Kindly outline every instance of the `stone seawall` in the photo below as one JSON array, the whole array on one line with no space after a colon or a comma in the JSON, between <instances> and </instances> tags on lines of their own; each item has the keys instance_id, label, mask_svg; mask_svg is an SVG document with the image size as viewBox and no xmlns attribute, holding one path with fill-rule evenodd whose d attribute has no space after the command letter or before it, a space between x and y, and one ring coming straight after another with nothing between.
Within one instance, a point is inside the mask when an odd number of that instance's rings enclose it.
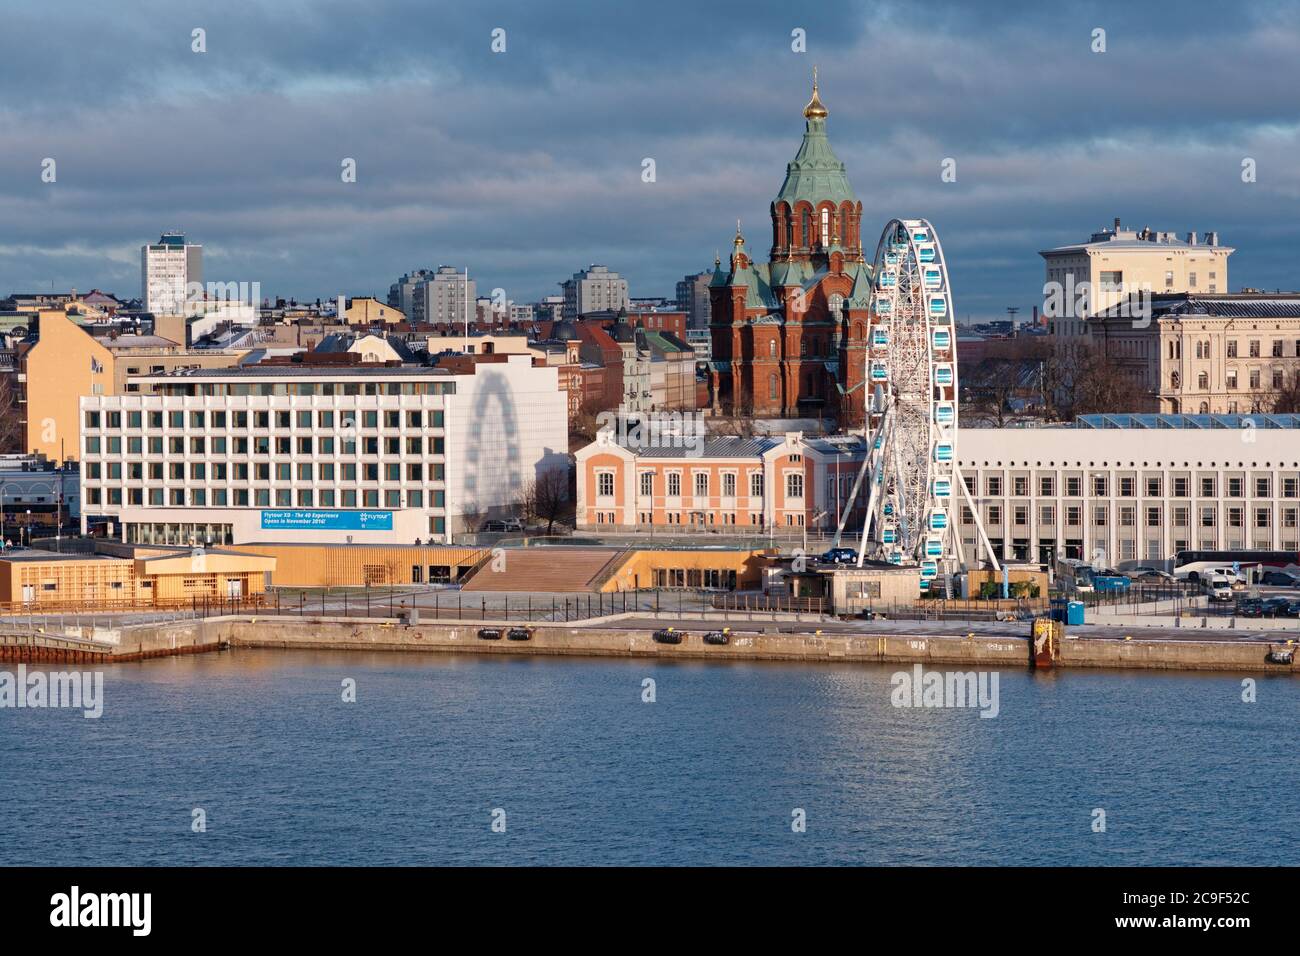
<instances>
[{"instance_id":1,"label":"stone seawall","mask_svg":"<svg viewBox=\"0 0 1300 956\"><path fill-rule=\"evenodd\" d=\"M535 624L530 641L488 640L477 638L479 628L493 624L412 625L364 623L353 620L308 619L299 621L228 619L221 623L221 634L235 647L391 650L510 654L725 659L822 661L827 660L921 662L1025 666L1028 660L1027 639L878 635L752 633L733 630L728 645L707 645L702 640L703 630L693 631L678 645L656 643L650 631Z\"/></svg>"},{"instance_id":2,"label":"stone seawall","mask_svg":"<svg viewBox=\"0 0 1300 956\"><path fill-rule=\"evenodd\" d=\"M231 618L209 622L218 640L239 647L256 647L420 651L459 653L804 661L844 661L965 665L972 667L1024 667L1029 665L1029 637L998 637L959 632L949 635L759 633L733 628L729 645L711 646L702 641L703 628L691 631L680 645L656 643L650 630L534 625L530 641L484 640L476 635L484 623L411 625L325 618L292 620ZM1295 665L1276 665L1265 660L1270 645L1261 642L1065 639L1056 663L1058 667L1128 668L1295 672Z\"/></svg>"},{"instance_id":3,"label":"stone seawall","mask_svg":"<svg viewBox=\"0 0 1300 956\"><path fill-rule=\"evenodd\" d=\"M68 639L51 636L14 638L0 649L0 661L110 663L211 651L231 647L414 651L449 653L794 661L841 661L949 665L971 668L1012 668L1030 666L1028 633L1024 636L979 635L954 626L952 634L846 633L766 633L743 624L732 628L728 645L705 645L703 635L714 623L691 626L680 645L656 643L649 628L616 627L611 620L599 625L534 624L529 641L485 640L476 636L483 626L510 627L498 622L404 624L400 622L338 618L242 616L166 622L123 628L111 650L101 644L88 653L85 642L74 648ZM1054 665L1061 668L1129 668L1296 673L1297 665L1274 664L1265 659L1273 644L1264 641L1222 641L1207 635L1205 640L1064 638Z\"/></svg>"}]
</instances>

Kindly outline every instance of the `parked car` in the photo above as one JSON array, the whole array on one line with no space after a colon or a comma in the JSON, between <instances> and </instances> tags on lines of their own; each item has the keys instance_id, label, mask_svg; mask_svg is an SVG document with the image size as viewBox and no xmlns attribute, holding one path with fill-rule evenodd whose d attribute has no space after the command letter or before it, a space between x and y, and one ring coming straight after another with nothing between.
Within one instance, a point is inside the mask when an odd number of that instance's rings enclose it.
<instances>
[{"instance_id":1,"label":"parked car","mask_svg":"<svg viewBox=\"0 0 1300 956\"><path fill-rule=\"evenodd\" d=\"M514 533L522 533L525 529L523 523L518 519L494 519L486 522L481 529L485 532Z\"/></svg>"},{"instance_id":2,"label":"parked car","mask_svg":"<svg viewBox=\"0 0 1300 956\"><path fill-rule=\"evenodd\" d=\"M1217 576L1204 582L1204 590L1211 602L1221 603L1233 602L1234 596L1232 585L1226 577Z\"/></svg>"},{"instance_id":3,"label":"parked car","mask_svg":"<svg viewBox=\"0 0 1300 956\"><path fill-rule=\"evenodd\" d=\"M1257 598L1246 598L1238 601L1236 608L1236 615L1248 618L1261 618L1266 616L1266 611L1263 600Z\"/></svg>"},{"instance_id":4,"label":"parked car","mask_svg":"<svg viewBox=\"0 0 1300 956\"><path fill-rule=\"evenodd\" d=\"M1300 576L1285 571L1273 570L1264 573L1261 577L1259 583L1270 586L1289 587L1300 587Z\"/></svg>"},{"instance_id":5,"label":"parked car","mask_svg":"<svg viewBox=\"0 0 1300 956\"><path fill-rule=\"evenodd\" d=\"M1274 597L1265 599L1261 602L1264 608L1265 616L1274 617L1300 617L1300 602L1288 597Z\"/></svg>"},{"instance_id":6,"label":"parked car","mask_svg":"<svg viewBox=\"0 0 1300 956\"><path fill-rule=\"evenodd\" d=\"M830 549L818 557L821 562L833 564L856 564L858 553L856 549L840 547Z\"/></svg>"},{"instance_id":7,"label":"parked car","mask_svg":"<svg viewBox=\"0 0 1300 956\"><path fill-rule=\"evenodd\" d=\"M1172 574L1153 567L1138 567L1126 570L1122 573L1133 582L1147 584L1158 584L1169 583L1175 580Z\"/></svg>"}]
</instances>

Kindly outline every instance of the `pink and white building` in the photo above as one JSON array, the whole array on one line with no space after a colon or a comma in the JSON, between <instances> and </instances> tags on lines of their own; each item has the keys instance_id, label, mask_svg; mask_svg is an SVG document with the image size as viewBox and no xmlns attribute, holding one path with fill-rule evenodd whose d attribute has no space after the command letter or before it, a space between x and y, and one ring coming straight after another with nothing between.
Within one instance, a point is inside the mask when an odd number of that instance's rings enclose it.
<instances>
[{"instance_id":1,"label":"pink and white building","mask_svg":"<svg viewBox=\"0 0 1300 956\"><path fill-rule=\"evenodd\" d=\"M657 526L685 530L715 530L723 532L834 530L842 516L865 453L865 441L859 436L807 437L796 431L780 437L698 437L675 440L666 435L650 448L620 444L612 428L600 431L596 441L577 452L577 527L582 530L635 531ZM860 529L864 509L859 502L845 526Z\"/></svg>"}]
</instances>

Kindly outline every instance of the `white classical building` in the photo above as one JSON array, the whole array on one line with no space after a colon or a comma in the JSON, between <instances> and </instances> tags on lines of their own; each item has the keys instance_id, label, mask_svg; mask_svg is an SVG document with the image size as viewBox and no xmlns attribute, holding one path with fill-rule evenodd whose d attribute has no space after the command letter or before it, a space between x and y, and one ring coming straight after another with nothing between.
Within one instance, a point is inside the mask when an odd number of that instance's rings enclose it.
<instances>
[{"instance_id":1,"label":"white classical building","mask_svg":"<svg viewBox=\"0 0 1300 956\"><path fill-rule=\"evenodd\" d=\"M998 558L1050 563L1059 557L1083 558L1113 565L1164 562L1180 550L1300 550L1300 415L1196 416L1142 414L1084 416L1070 427L962 428L957 443L957 460ZM862 460L861 439L846 435L812 440L793 433L782 440L713 437L686 448L668 440L638 451L605 435L577 452L579 529L649 531L653 526L672 525L674 530L747 533L767 527L832 530L849 506L848 495ZM964 553L988 559L970 508L958 498ZM859 512L852 510L848 527L861 527Z\"/></svg>"},{"instance_id":2,"label":"white classical building","mask_svg":"<svg viewBox=\"0 0 1300 956\"><path fill-rule=\"evenodd\" d=\"M376 543L448 542L462 527L464 514L499 514L512 507L519 488L546 470L568 466L566 399L555 368L534 367L529 355L475 365L464 375L435 367L251 366L142 377L140 394L82 397L81 486L83 522L109 520L124 542L227 545L251 542Z\"/></svg>"},{"instance_id":3,"label":"white classical building","mask_svg":"<svg viewBox=\"0 0 1300 956\"><path fill-rule=\"evenodd\" d=\"M1049 562L1057 557L1098 558L1108 564L1164 561L1183 549L1251 549L1296 550L1300 545L1300 416L1191 416L1153 415L1085 415L1073 426L1033 428L962 428L956 453L992 544L1003 558ZM968 554L977 547L978 534L968 508L963 506L960 528Z\"/></svg>"}]
</instances>

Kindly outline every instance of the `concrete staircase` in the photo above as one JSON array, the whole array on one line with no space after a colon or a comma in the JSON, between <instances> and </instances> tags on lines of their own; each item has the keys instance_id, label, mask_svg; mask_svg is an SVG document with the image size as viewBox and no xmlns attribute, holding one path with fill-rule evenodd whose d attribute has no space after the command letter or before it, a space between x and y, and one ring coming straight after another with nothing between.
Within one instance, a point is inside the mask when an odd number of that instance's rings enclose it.
<instances>
[{"instance_id":1,"label":"concrete staircase","mask_svg":"<svg viewBox=\"0 0 1300 956\"><path fill-rule=\"evenodd\" d=\"M608 578L611 566L623 561L623 549L601 548L537 547L510 549L504 553L505 565L501 571L493 571L494 562L490 557L462 582L462 591L503 591L549 593L590 592L597 589L602 581Z\"/></svg>"}]
</instances>

